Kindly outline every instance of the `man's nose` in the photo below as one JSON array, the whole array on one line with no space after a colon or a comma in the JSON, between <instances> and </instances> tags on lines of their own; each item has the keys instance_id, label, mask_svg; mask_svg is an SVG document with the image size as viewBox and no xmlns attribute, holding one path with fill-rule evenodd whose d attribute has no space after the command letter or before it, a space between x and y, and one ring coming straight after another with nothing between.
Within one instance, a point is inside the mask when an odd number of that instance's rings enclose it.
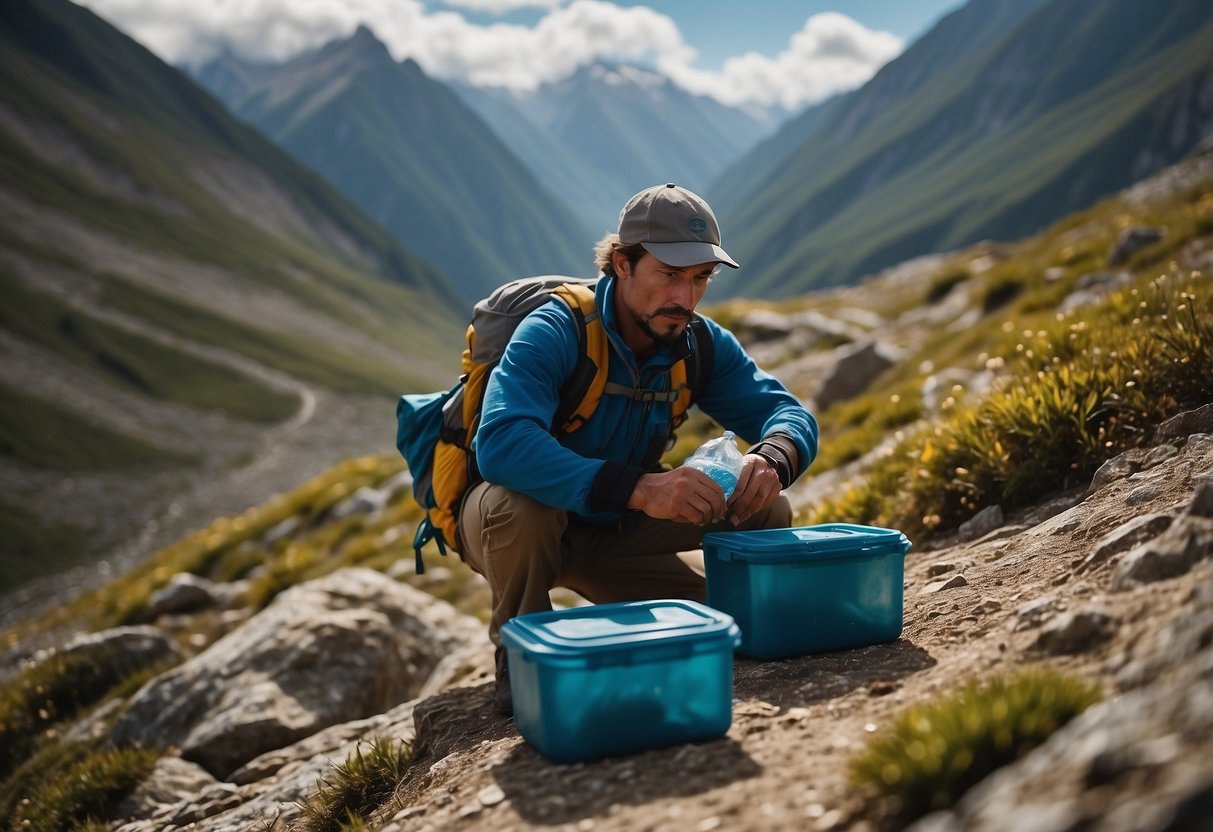
<instances>
[{"instance_id":1,"label":"man's nose","mask_svg":"<svg viewBox=\"0 0 1213 832\"><path fill-rule=\"evenodd\" d=\"M678 282L674 289L673 300L675 304L684 309L689 311L693 310L695 304L694 291L691 281L684 280Z\"/></svg>"}]
</instances>

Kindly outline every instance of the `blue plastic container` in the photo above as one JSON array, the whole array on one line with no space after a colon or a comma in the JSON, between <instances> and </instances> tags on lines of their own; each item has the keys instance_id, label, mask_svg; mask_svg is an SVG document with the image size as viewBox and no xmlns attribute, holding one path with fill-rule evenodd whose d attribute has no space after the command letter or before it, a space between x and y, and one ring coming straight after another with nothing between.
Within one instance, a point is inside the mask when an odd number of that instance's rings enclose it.
<instances>
[{"instance_id":1,"label":"blue plastic container","mask_svg":"<svg viewBox=\"0 0 1213 832\"><path fill-rule=\"evenodd\" d=\"M891 641L901 635L903 612L904 556L911 544L903 533L896 530L848 524L829 524L796 528L704 534L703 543L709 605L732 616L742 630L739 652L757 658L781 658Z\"/></svg>"},{"instance_id":2,"label":"blue plastic container","mask_svg":"<svg viewBox=\"0 0 1213 832\"><path fill-rule=\"evenodd\" d=\"M741 637L732 617L693 601L658 600L599 605L521 615L507 622L501 629L501 642L508 654L515 723L521 735L548 759L557 762L574 762L683 742L716 738L726 733L732 721L733 653Z\"/></svg>"}]
</instances>

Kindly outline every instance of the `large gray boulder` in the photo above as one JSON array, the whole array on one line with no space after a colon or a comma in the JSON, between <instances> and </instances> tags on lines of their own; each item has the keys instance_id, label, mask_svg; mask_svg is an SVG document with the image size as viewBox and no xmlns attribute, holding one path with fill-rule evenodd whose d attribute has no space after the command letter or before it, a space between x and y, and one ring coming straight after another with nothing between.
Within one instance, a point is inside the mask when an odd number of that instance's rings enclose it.
<instances>
[{"instance_id":1,"label":"large gray boulder","mask_svg":"<svg viewBox=\"0 0 1213 832\"><path fill-rule=\"evenodd\" d=\"M823 410L832 404L851 398L861 393L886 369L894 364L900 357L896 349L889 345L873 340L866 341L836 350L836 361L833 368L822 381L813 397L818 408Z\"/></svg>"},{"instance_id":2,"label":"large gray boulder","mask_svg":"<svg viewBox=\"0 0 1213 832\"><path fill-rule=\"evenodd\" d=\"M449 653L479 642L489 649L483 625L430 595L371 570L350 568L282 592L264 611L185 664L149 682L134 698L112 733L115 742L180 748L181 755L222 780L257 755L289 744L329 726L378 714L416 696L441 660Z\"/></svg>"}]
</instances>

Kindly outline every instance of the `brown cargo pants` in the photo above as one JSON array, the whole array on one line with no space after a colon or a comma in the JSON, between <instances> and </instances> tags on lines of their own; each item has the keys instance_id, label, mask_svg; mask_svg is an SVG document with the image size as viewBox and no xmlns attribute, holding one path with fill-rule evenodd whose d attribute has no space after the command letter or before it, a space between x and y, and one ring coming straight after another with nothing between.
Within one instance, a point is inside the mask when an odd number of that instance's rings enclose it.
<instances>
[{"instance_id":1,"label":"brown cargo pants","mask_svg":"<svg viewBox=\"0 0 1213 832\"><path fill-rule=\"evenodd\" d=\"M738 530L728 522L704 527L636 515L635 523L624 532L617 527L570 522L566 512L500 486L481 482L465 497L460 516L460 534L465 562L487 579L491 592L490 638L497 645L501 625L518 614L552 609L548 591L557 586L569 588L593 603L674 598L705 601L706 580L677 554L700 548L703 532ZM787 527L791 521L791 507L786 497L782 495L767 509L740 525L743 530Z\"/></svg>"}]
</instances>

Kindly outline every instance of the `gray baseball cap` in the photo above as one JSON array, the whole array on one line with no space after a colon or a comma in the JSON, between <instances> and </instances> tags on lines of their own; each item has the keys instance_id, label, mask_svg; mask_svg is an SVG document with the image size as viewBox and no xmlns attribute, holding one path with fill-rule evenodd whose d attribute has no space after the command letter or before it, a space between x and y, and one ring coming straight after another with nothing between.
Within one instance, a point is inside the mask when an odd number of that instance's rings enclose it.
<instances>
[{"instance_id":1,"label":"gray baseball cap","mask_svg":"<svg viewBox=\"0 0 1213 832\"><path fill-rule=\"evenodd\" d=\"M633 196L620 213L619 236L623 244L640 244L651 254L662 262L679 268L709 262L719 262L734 268L740 267L720 246L720 231L714 212L701 197L682 187L671 183L651 187Z\"/></svg>"}]
</instances>

